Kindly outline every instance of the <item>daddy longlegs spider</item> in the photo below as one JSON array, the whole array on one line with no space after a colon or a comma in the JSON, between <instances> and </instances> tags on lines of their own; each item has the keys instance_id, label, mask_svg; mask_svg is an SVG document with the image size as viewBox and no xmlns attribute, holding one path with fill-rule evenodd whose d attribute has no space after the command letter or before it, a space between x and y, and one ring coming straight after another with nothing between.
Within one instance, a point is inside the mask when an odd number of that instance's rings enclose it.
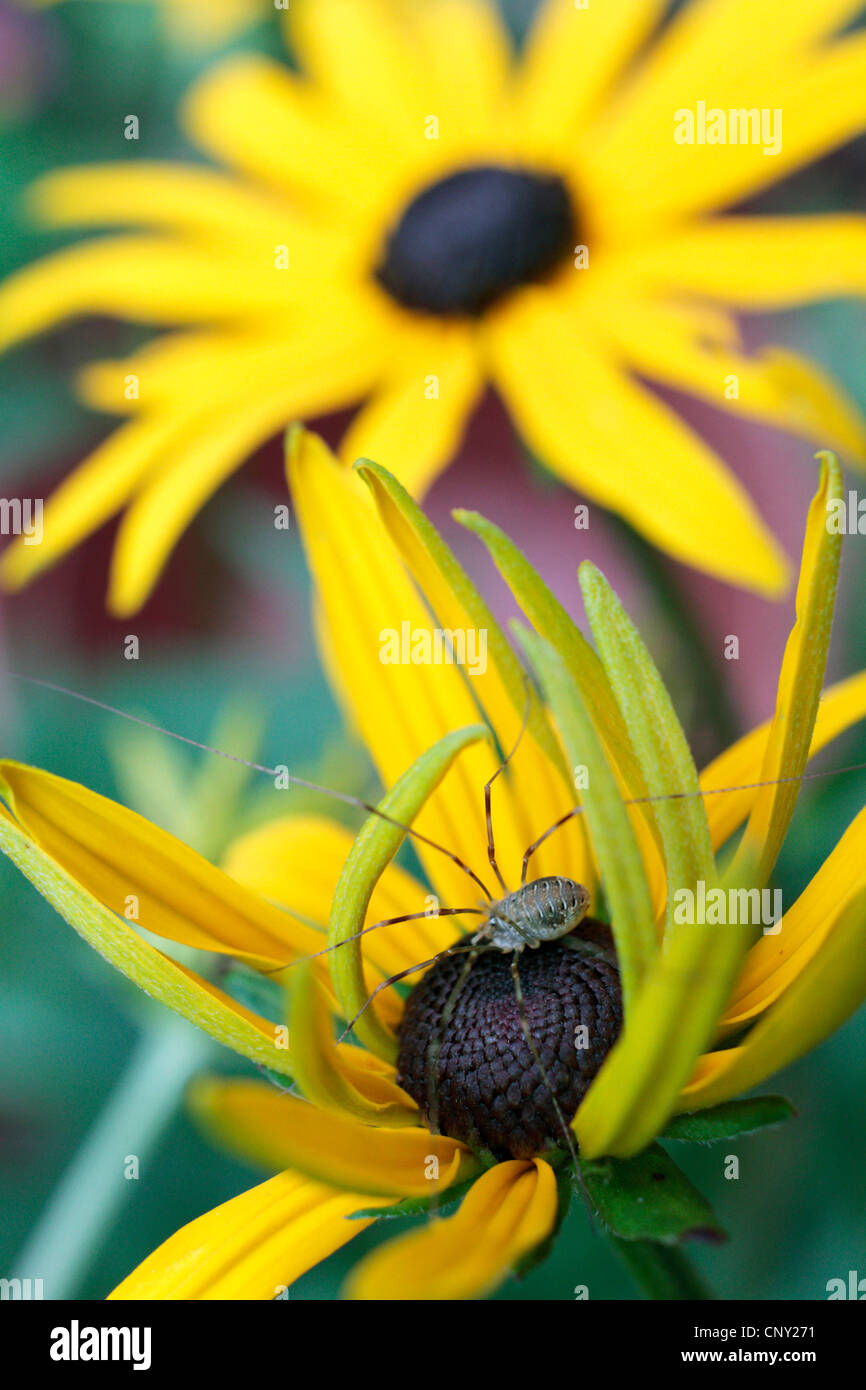
<instances>
[{"instance_id":1,"label":"daddy longlegs spider","mask_svg":"<svg viewBox=\"0 0 866 1390\"><path fill-rule=\"evenodd\" d=\"M419 843L446 856L484 894L483 906L437 907L434 917L476 915L485 919L477 930L444 950L378 983L355 1016L346 1024L337 1042L344 1040L379 993L408 977L458 955L466 958L444 1003L437 1034L428 1043L425 1061L426 1120L432 1133L439 1133L439 1066L443 1039L478 958L492 951L507 955L522 1035L552 1104L561 1135L573 1163L575 1176L583 1189L575 1137L564 1114L531 1031L518 964L523 951L571 936L588 912L590 895L582 885L561 876L527 880L531 858L548 838L584 810L579 804L560 817L528 846L522 857L520 887L511 892L497 862L492 813L492 787L517 753L528 724L532 694L527 677L527 703L517 740L483 787L488 862L504 894L497 901L482 880L459 855L413 828L394 819L366 800L322 786L307 779L288 775L288 783L380 817ZM49 681L11 672L10 677L56 693L141 725L193 748L241 764L271 777L285 776L285 770L256 763L185 736L99 700ZM625 805L644 805L659 801L706 797L840 775L866 769L866 761L834 769L802 773L796 776L708 789L623 798ZM377 929L431 917L427 911L399 915L369 924L341 942L295 960L275 972L329 954ZM572 942L591 956L611 958L604 948L576 939Z\"/></svg>"}]
</instances>

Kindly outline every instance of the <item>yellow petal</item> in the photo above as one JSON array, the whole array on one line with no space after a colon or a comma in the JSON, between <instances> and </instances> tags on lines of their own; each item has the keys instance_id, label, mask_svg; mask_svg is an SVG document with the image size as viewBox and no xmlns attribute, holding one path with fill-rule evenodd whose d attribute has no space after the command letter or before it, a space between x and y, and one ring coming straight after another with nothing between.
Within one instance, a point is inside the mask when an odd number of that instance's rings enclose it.
<instances>
[{"instance_id":1,"label":"yellow petal","mask_svg":"<svg viewBox=\"0 0 866 1390\"><path fill-rule=\"evenodd\" d=\"M431 1196L469 1175L477 1163L461 1143L421 1128L374 1128L347 1117L329 1113L289 1095L283 1095L266 1083L249 1080L200 1079L192 1084L190 1099L195 1114L208 1130L237 1155L269 1167L290 1166L312 1178L355 1193L392 1196ZM438 1166L438 1181L428 1176ZM355 1209L368 1204L357 1200Z\"/></svg>"},{"instance_id":2,"label":"yellow petal","mask_svg":"<svg viewBox=\"0 0 866 1390\"><path fill-rule=\"evenodd\" d=\"M375 1251L358 1265L347 1286L347 1296L356 1300L420 1300L437 1301L478 1298L495 1290L521 1260L551 1234L557 1213L557 1183L552 1169L541 1159L528 1162L515 1160L502 1163L484 1173L474 1184L455 1215L431 1223Z\"/></svg>"},{"instance_id":3,"label":"yellow petal","mask_svg":"<svg viewBox=\"0 0 866 1390\"><path fill-rule=\"evenodd\" d=\"M572 310L571 295L563 288L559 294L535 289L514 297L510 306L491 317L492 374L525 438L542 461L581 492L618 512L669 554L714 575L774 596L785 586L787 569L780 551L756 513L746 493L708 447L662 403L606 359L598 344L586 340Z\"/></svg>"},{"instance_id":4,"label":"yellow petal","mask_svg":"<svg viewBox=\"0 0 866 1390\"><path fill-rule=\"evenodd\" d=\"M345 462L352 463L359 458L368 458L396 473L412 495L420 497L456 454L472 409L482 389L483 379L477 352L475 330L461 325L447 328L427 328L395 334L392 366L370 402L360 410L343 438L340 453Z\"/></svg>"},{"instance_id":5,"label":"yellow petal","mask_svg":"<svg viewBox=\"0 0 866 1390\"><path fill-rule=\"evenodd\" d=\"M799 19L774 0L757 0L745 8L727 0L716 5L687 5L666 31L622 98L585 131L575 155L595 202L618 222L620 235L635 236L638 228L731 204L856 135L864 125L862 94L866 65L866 42L862 33L819 46L818 38L833 30L843 9L848 14L857 7L845 0L825 6L818 0L797 6ZM762 138L721 144L701 143L679 143L674 137L681 111L694 111L699 100L710 110L782 113L777 141L771 124Z\"/></svg>"},{"instance_id":6,"label":"yellow petal","mask_svg":"<svg viewBox=\"0 0 866 1390\"><path fill-rule=\"evenodd\" d=\"M866 813L866 809L859 813L799 898L783 915L777 932L765 933L750 951L719 1029L722 1035L738 1030L770 1006L793 984L816 954L824 949L827 938L836 927L850 903L866 889Z\"/></svg>"},{"instance_id":7,"label":"yellow petal","mask_svg":"<svg viewBox=\"0 0 866 1390\"><path fill-rule=\"evenodd\" d=\"M406 17L412 9L390 0L368 0L361 6L354 0L297 0L288 15L289 33L303 70L317 82L335 104L350 108L389 130L412 137L412 119L425 114L426 81L421 48ZM418 124L416 139L423 140L423 124Z\"/></svg>"},{"instance_id":8,"label":"yellow petal","mask_svg":"<svg viewBox=\"0 0 866 1390\"><path fill-rule=\"evenodd\" d=\"M755 356L747 356L723 344L706 341L699 318L669 304L630 300L607 306L605 328L630 367L655 380L694 393L717 407L765 421L856 456L866 455L866 429L855 407L819 368L789 351L768 347ZM731 381L736 382L737 397L727 397Z\"/></svg>"},{"instance_id":9,"label":"yellow petal","mask_svg":"<svg viewBox=\"0 0 866 1390\"><path fill-rule=\"evenodd\" d=\"M364 1230L371 1219L347 1220L361 1206L377 1205L367 1197L333 1190L292 1173L283 1173L223 1204L181 1228L148 1257L109 1295L109 1299L143 1301L272 1300L297 1278Z\"/></svg>"},{"instance_id":10,"label":"yellow petal","mask_svg":"<svg viewBox=\"0 0 866 1390\"><path fill-rule=\"evenodd\" d=\"M278 1036L271 1023L236 1003L216 987L155 949L128 926L126 921L111 912L14 822L10 815L0 805L0 847L69 924L110 963L146 993L180 1014L219 1042L257 1063L281 1072L288 1071L288 1053L278 1046Z\"/></svg>"},{"instance_id":11,"label":"yellow petal","mask_svg":"<svg viewBox=\"0 0 866 1390\"><path fill-rule=\"evenodd\" d=\"M706 793L705 800L714 848L718 849L725 843L748 815L757 795L757 788L745 784L757 782L765 756L770 727L769 720L740 739L705 768L701 775L701 787ZM826 689L819 704L809 752L810 759L853 724L866 717L866 673L859 673Z\"/></svg>"},{"instance_id":12,"label":"yellow petal","mask_svg":"<svg viewBox=\"0 0 866 1390\"><path fill-rule=\"evenodd\" d=\"M584 119L616 78L628 59L652 30L665 10L664 0L611 0L577 7L572 0L543 0L528 38L515 83L516 121L524 132L527 151L570 152L579 120Z\"/></svg>"},{"instance_id":13,"label":"yellow petal","mask_svg":"<svg viewBox=\"0 0 866 1390\"><path fill-rule=\"evenodd\" d=\"M843 480L838 461L832 454L823 454L820 484L809 509L796 600L796 621L788 639L779 678L776 709L767 741L758 781L777 782L758 791L735 861L740 865L754 860L754 872L749 874L749 881L761 885L769 878L781 848L800 789L799 779L807 762L827 658L843 536L829 532L828 504L842 496Z\"/></svg>"},{"instance_id":14,"label":"yellow petal","mask_svg":"<svg viewBox=\"0 0 866 1390\"><path fill-rule=\"evenodd\" d=\"M237 318L255 309L266 311L270 302L264 297L265 280L250 284L249 275L239 274L239 263L225 254L202 255L202 249L152 237L129 236L87 242L53 254L13 274L0 289L0 350L78 314L102 314L129 318L141 323L200 322L213 318ZM259 304L251 303L256 287L262 291Z\"/></svg>"},{"instance_id":15,"label":"yellow petal","mask_svg":"<svg viewBox=\"0 0 866 1390\"><path fill-rule=\"evenodd\" d=\"M833 1033L866 998L866 894L862 891L848 903L845 911L811 961L751 1031L741 1046L703 1056L681 1097L681 1109L690 1110L718 1104L765 1081L770 1075L797 1060Z\"/></svg>"},{"instance_id":16,"label":"yellow petal","mask_svg":"<svg viewBox=\"0 0 866 1390\"><path fill-rule=\"evenodd\" d=\"M213 157L282 190L300 190L327 205L334 200L363 208L370 200L372 189L364 138L370 135L363 122L354 121L281 64L260 56L247 54L229 58L207 71L191 89L182 112L183 123L192 140Z\"/></svg>"},{"instance_id":17,"label":"yellow petal","mask_svg":"<svg viewBox=\"0 0 866 1390\"><path fill-rule=\"evenodd\" d=\"M478 712L468 680L459 666L448 664L383 664L391 634L399 645L403 632L426 634L432 644L433 621L412 585L360 479L339 466L321 441L306 433L291 442L288 460L289 480L307 555L328 630L331 671L338 672L341 690L385 786L391 786L420 755L448 732L477 722ZM466 751L417 819L418 830L467 860L476 873L486 873L483 785L496 769L497 759L489 748L480 746ZM477 906L478 888L445 856L419 846L420 858L445 907Z\"/></svg>"},{"instance_id":18,"label":"yellow petal","mask_svg":"<svg viewBox=\"0 0 866 1390\"><path fill-rule=\"evenodd\" d=\"M320 934L251 893L183 843L130 810L75 783L40 770L5 761L0 764L0 790L23 829L52 859L109 909L122 917L132 902L138 914L134 920L153 934L197 948L222 953L270 967L322 947Z\"/></svg>"},{"instance_id":19,"label":"yellow petal","mask_svg":"<svg viewBox=\"0 0 866 1390\"><path fill-rule=\"evenodd\" d=\"M356 837L347 829L323 817L296 816L270 821L241 837L230 846L223 864L224 870L255 893L282 906L299 919L311 921L326 932L336 885ZM362 938L362 953L388 977L446 947L455 938L457 928L446 919L427 918L380 928ZM428 904L428 888L396 864L391 864L383 875L371 899L368 915L370 923L425 911Z\"/></svg>"},{"instance_id":20,"label":"yellow petal","mask_svg":"<svg viewBox=\"0 0 866 1390\"><path fill-rule=\"evenodd\" d=\"M486 632L488 667L472 677L476 697L503 750L518 749L496 784L494 814L498 826L505 802L505 825L520 833L513 846L494 831L498 865L507 879L519 880L519 860L509 861L509 851L519 856L542 832L574 807L574 781L558 743L513 650L489 608L445 542L399 482L376 464L357 464L358 471L371 488L381 518L401 556L440 623L447 630ZM555 845L545 842L533 862L534 875L564 873L591 888L592 864L581 821L575 818L558 832Z\"/></svg>"},{"instance_id":21,"label":"yellow petal","mask_svg":"<svg viewBox=\"0 0 866 1390\"><path fill-rule=\"evenodd\" d=\"M318 983L310 964L304 963L293 972L292 985L290 1050L294 1077L306 1100L322 1109L369 1124L390 1127L419 1126L417 1106L391 1079L354 1064L364 1053L360 1048L335 1044L332 1014L325 991ZM386 1099L381 1093L387 1089Z\"/></svg>"},{"instance_id":22,"label":"yellow petal","mask_svg":"<svg viewBox=\"0 0 866 1390\"><path fill-rule=\"evenodd\" d=\"M501 114L501 104L509 74L512 55L509 40L494 4L487 0L425 0L422 4L413 3L408 6L413 32L421 43L423 65L432 95L430 111L439 117L439 136L454 148L494 138Z\"/></svg>"},{"instance_id":23,"label":"yellow petal","mask_svg":"<svg viewBox=\"0 0 866 1390\"><path fill-rule=\"evenodd\" d=\"M193 165L140 161L130 164L99 164L56 170L38 180L28 191L27 206L31 216L43 224L60 228L107 225L163 227L196 234L241 250L256 244L272 252L272 243L286 242L286 231L298 220L280 199L217 171Z\"/></svg>"},{"instance_id":24,"label":"yellow petal","mask_svg":"<svg viewBox=\"0 0 866 1390\"><path fill-rule=\"evenodd\" d=\"M219 379L225 394L179 457L168 456L157 477L146 486L126 513L119 532L112 564L109 605L117 616L135 612L146 600L179 536L221 483L245 461L253 451L297 415L316 414L348 404L369 389L376 372L377 353L373 326L363 320L335 334L333 323L324 315L320 325L304 337L303 350L289 342L250 353L239 350L231 372ZM210 379L207 384L209 394L218 382Z\"/></svg>"},{"instance_id":25,"label":"yellow petal","mask_svg":"<svg viewBox=\"0 0 866 1390\"><path fill-rule=\"evenodd\" d=\"M93 532L123 506L148 470L153 468L162 451L183 436L190 423L189 413L177 412L133 421L119 428L102 444L58 488L45 507L43 518L43 543L38 546L26 546L19 537L3 554L0 564L0 577L6 589L17 590L58 561L81 540Z\"/></svg>"},{"instance_id":26,"label":"yellow petal","mask_svg":"<svg viewBox=\"0 0 866 1390\"><path fill-rule=\"evenodd\" d=\"M866 291L866 218L855 215L822 215L816 216L720 217L651 241L649 245L629 253L629 274L637 277L651 291L665 293L685 292L723 301L744 309L781 309L818 299L833 298Z\"/></svg>"}]
</instances>

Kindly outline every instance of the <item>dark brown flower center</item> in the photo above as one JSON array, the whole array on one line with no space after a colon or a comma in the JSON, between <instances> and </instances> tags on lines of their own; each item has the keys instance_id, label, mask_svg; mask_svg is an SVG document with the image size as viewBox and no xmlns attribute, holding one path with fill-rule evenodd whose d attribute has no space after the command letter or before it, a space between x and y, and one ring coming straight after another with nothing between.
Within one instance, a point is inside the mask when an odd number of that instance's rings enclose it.
<instances>
[{"instance_id":1,"label":"dark brown flower center","mask_svg":"<svg viewBox=\"0 0 866 1390\"><path fill-rule=\"evenodd\" d=\"M487 1150L496 1158L525 1158L566 1144L551 1093L569 1122L618 1035L622 1020L621 986L609 930L587 918L572 935L522 952L517 961L528 1029L542 1068L524 1036L508 954L492 949L479 956L457 996L448 1019L442 1019L465 964L465 956L448 957L432 968L409 996L400 1032L398 1082L417 1101L426 1124L479 1150Z\"/></svg>"},{"instance_id":2,"label":"dark brown flower center","mask_svg":"<svg viewBox=\"0 0 866 1390\"><path fill-rule=\"evenodd\" d=\"M389 294L402 305L434 315L479 315L506 292L544 277L568 254L576 239L576 218L571 198L563 181L557 177L497 166L480 166L459 171L427 187L409 204L391 232L376 277Z\"/></svg>"}]
</instances>

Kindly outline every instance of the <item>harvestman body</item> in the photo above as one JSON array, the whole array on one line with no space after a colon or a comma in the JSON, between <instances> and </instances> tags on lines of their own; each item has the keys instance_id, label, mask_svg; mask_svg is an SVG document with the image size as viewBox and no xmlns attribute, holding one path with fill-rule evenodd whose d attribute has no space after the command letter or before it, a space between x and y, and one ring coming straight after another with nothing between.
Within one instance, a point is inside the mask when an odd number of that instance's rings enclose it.
<instances>
[{"instance_id":1,"label":"harvestman body","mask_svg":"<svg viewBox=\"0 0 866 1390\"><path fill-rule=\"evenodd\" d=\"M537 949L542 942L559 939L574 930L587 913L590 903L590 894L584 886L568 878L554 876L537 879L508 894L487 909L487 922L475 933L474 942L486 940L490 947L519 955L526 948Z\"/></svg>"}]
</instances>

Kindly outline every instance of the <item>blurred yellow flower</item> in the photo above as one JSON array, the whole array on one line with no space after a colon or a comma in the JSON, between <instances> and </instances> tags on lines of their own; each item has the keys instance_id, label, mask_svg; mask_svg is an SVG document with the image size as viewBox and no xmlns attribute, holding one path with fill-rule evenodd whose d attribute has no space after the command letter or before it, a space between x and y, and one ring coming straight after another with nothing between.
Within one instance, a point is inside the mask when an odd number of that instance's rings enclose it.
<instances>
[{"instance_id":1,"label":"blurred yellow flower","mask_svg":"<svg viewBox=\"0 0 866 1390\"><path fill-rule=\"evenodd\" d=\"M425 1225L360 1261L347 1290L354 1298L455 1299L487 1294L552 1234L561 1206L555 1169L568 1167L563 1146L527 1144L525 1132L490 1167L461 1134L432 1134L395 1061L405 1065L404 1000L376 986L399 972L417 986L420 964L451 944L460 918L424 916L424 905L465 903L466 873L430 842L445 843L492 889L482 788L526 721L526 733L495 787L496 862L515 887L524 850L575 805L571 774L577 746L590 767L580 817L566 820L533 857L532 875L563 874L606 894L622 985L625 1026L606 1059L597 1056L572 1122L591 1197L593 1172L613 1154L628 1164L670 1162L653 1141L680 1111L678 1138L705 1121L694 1113L724 1104L821 1043L866 997L866 810L861 810L800 896L754 945L752 927L681 919L670 909L682 889L716 881L715 858L743 826L744 881L766 884L788 828L808 759L866 714L866 674L857 674L821 694L841 543L825 529L827 501L842 492L839 465L829 456L809 515L792 630L781 669L776 714L698 774L657 670L615 596L592 566L580 575L598 655L503 533L473 513L460 519L483 539L534 630L524 633L548 700L527 702L519 661L474 586L428 521L392 476L371 463L359 470L373 497L311 436L295 433L288 463L335 678L389 793L357 837L324 816L285 816L235 840L221 870L145 819L75 783L20 764L0 762L0 846L74 928L139 986L260 1067L295 1079L303 1099L256 1079L201 1079L192 1103L208 1129L242 1155L278 1173L174 1233L114 1291L117 1299L268 1299L368 1226L384 1208L463 1198L456 1213ZM456 665L382 664L382 630L430 618L418 589L450 630L484 628L491 661L469 684ZM292 986L288 1030L151 945L154 936L229 957ZM498 1114L522 1124L540 1092L530 1068L525 1089L498 1088ZM392 861L411 824L427 883ZM370 1000L354 1031L359 1047L335 1040L334 1017L346 1023ZM538 1040L567 1059L567 1037ZM516 1053L522 1038L512 1015L506 1042ZM127 919L132 899L147 941ZM480 1066L466 1086L484 1091ZM650 1206L640 1195L635 1208L644 1222ZM608 1187L623 1170L601 1168Z\"/></svg>"},{"instance_id":2,"label":"blurred yellow flower","mask_svg":"<svg viewBox=\"0 0 866 1390\"><path fill-rule=\"evenodd\" d=\"M295 0L285 20L301 73L259 55L230 57L192 87L182 121L190 140L227 170L143 161L60 171L36 184L30 208L49 227L116 226L147 229L74 245L11 277L0 297L0 344L7 345L80 313L105 313L146 323L182 325L121 362L95 363L83 372L81 394L94 408L130 417L58 491L47 513L43 546L12 545L1 569L7 587L21 586L112 515L123 510L108 598L115 613L131 613L145 600L177 538L220 483L285 422L363 403L342 443L343 459L373 456L420 496L453 455L473 407L487 383L501 395L526 443L542 462L588 497L619 512L669 554L725 579L774 595L786 584L787 564L746 493L710 448L637 377L683 390L740 414L776 424L858 459L864 452L864 428L855 411L821 371L785 350L744 353L733 315L862 291L866 282L866 221L856 216L765 217L716 214L852 137L866 125L866 33L833 38L860 7L852 0L696 0L656 36L664 0L612 0L582 8L567 0L544 3L518 62L491 0Z\"/></svg>"}]
</instances>

